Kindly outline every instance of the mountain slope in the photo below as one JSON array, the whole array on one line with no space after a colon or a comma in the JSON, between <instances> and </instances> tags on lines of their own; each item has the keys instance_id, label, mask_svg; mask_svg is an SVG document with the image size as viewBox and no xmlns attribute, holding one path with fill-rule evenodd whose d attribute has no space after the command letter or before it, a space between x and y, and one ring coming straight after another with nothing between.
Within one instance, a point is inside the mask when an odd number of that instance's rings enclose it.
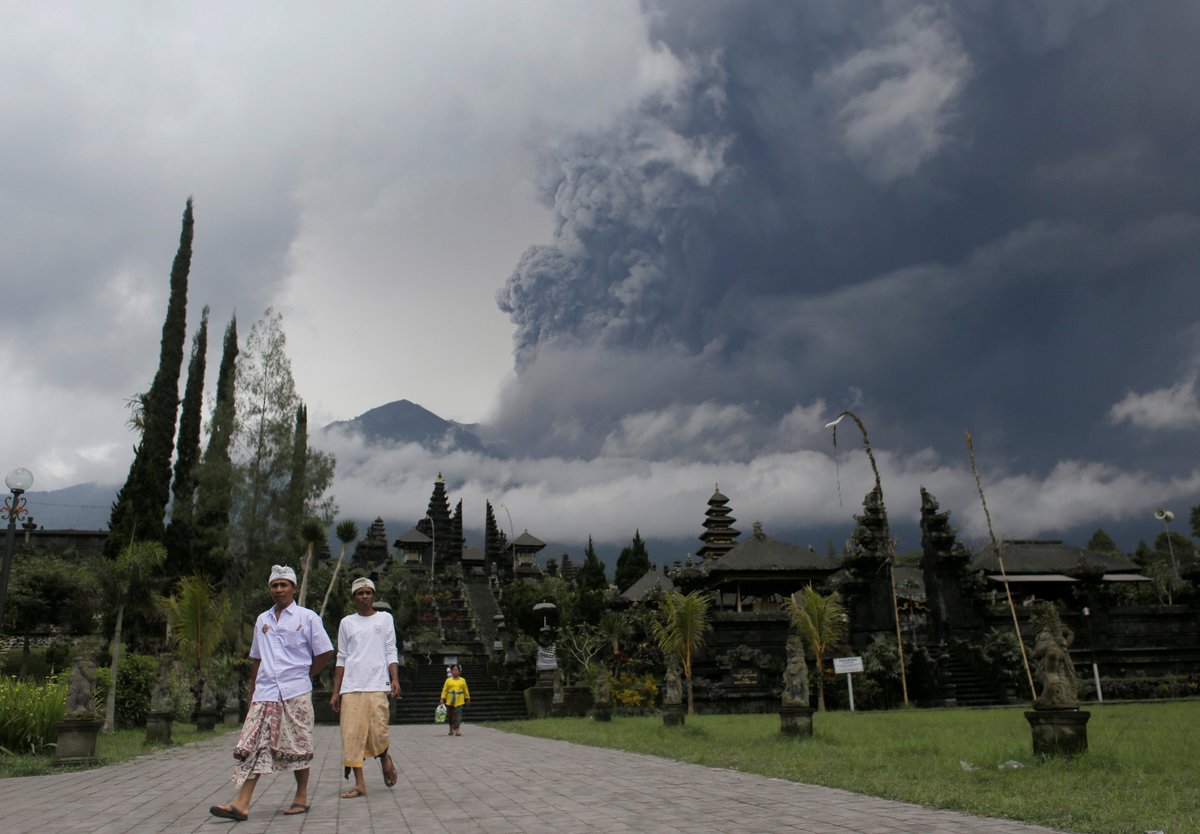
<instances>
[{"instance_id":1,"label":"mountain slope","mask_svg":"<svg viewBox=\"0 0 1200 834\"><path fill-rule=\"evenodd\" d=\"M360 433L370 445L416 443L434 450L460 449L465 451L484 452L489 451L474 431L474 427L443 419L424 408L407 400L399 400L372 409L350 420L331 423L324 427L323 431L337 430Z\"/></svg>"}]
</instances>

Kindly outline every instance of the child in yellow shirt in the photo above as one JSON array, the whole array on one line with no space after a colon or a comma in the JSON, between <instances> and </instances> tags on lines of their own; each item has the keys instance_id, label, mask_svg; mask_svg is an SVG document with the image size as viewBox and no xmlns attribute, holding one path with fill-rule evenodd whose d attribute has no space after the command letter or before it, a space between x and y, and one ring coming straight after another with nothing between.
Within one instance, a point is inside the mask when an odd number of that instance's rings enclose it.
<instances>
[{"instance_id":1,"label":"child in yellow shirt","mask_svg":"<svg viewBox=\"0 0 1200 834\"><path fill-rule=\"evenodd\" d=\"M450 667L451 676L446 679L441 693L440 704L444 704L447 709L447 719L449 726L449 735L461 736L460 726L462 707L470 701L470 695L466 680L461 677L461 667L456 664Z\"/></svg>"}]
</instances>

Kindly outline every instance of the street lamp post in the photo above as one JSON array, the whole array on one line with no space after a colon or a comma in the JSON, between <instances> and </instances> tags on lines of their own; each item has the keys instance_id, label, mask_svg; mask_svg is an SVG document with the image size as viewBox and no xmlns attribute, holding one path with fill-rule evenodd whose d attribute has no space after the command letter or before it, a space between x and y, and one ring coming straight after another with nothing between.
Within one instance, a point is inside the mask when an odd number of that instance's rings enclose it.
<instances>
[{"instance_id":1,"label":"street lamp post","mask_svg":"<svg viewBox=\"0 0 1200 834\"><path fill-rule=\"evenodd\" d=\"M0 628L3 628L3 616L15 541L16 523L20 516L26 512L26 500L23 495L33 483L33 474L23 467L18 467L6 476L5 483L12 495L4 500L3 513L8 520L3 561L0 571Z\"/></svg>"},{"instance_id":2,"label":"street lamp post","mask_svg":"<svg viewBox=\"0 0 1200 834\"><path fill-rule=\"evenodd\" d=\"M1174 576L1177 581L1181 578L1173 550L1173 544L1170 534L1169 525L1175 516L1172 511L1160 508L1155 511L1155 518L1163 522L1166 533L1166 537Z\"/></svg>"},{"instance_id":3,"label":"street lamp post","mask_svg":"<svg viewBox=\"0 0 1200 834\"><path fill-rule=\"evenodd\" d=\"M1081 611L1087 625L1089 636L1089 646L1092 663L1092 668L1098 703L1103 703L1103 698L1097 661L1096 660L1095 648L1090 613L1090 609L1085 606Z\"/></svg>"}]
</instances>

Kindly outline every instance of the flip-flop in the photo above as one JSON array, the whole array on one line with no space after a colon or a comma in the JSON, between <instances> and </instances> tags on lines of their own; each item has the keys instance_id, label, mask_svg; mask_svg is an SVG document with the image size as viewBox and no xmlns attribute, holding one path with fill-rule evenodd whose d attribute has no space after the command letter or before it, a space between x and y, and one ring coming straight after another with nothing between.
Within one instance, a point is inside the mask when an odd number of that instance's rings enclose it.
<instances>
[{"instance_id":1,"label":"flip-flop","mask_svg":"<svg viewBox=\"0 0 1200 834\"><path fill-rule=\"evenodd\" d=\"M389 754L385 752L380 759L385 786L391 788L398 782L398 775L393 762Z\"/></svg>"},{"instance_id":2,"label":"flip-flop","mask_svg":"<svg viewBox=\"0 0 1200 834\"><path fill-rule=\"evenodd\" d=\"M309 805L293 802L289 807L281 812L284 815L297 815L306 814L309 810Z\"/></svg>"},{"instance_id":3,"label":"flip-flop","mask_svg":"<svg viewBox=\"0 0 1200 834\"><path fill-rule=\"evenodd\" d=\"M235 807L231 805L227 806L221 806L211 806L209 810L211 815L216 817L238 821L244 821L248 819L248 815L240 811Z\"/></svg>"},{"instance_id":4,"label":"flip-flop","mask_svg":"<svg viewBox=\"0 0 1200 834\"><path fill-rule=\"evenodd\" d=\"M348 799L368 796L366 792L355 787L341 794L340 793L340 798Z\"/></svg>"}]
</instances>

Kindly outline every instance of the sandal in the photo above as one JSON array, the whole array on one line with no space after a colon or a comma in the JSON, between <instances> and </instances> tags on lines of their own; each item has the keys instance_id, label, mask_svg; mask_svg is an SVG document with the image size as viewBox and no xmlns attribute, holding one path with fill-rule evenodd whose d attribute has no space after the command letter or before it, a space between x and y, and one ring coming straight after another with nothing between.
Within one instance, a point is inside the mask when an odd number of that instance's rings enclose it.
<instances>
[{"instance_id":1,"label":"sandal","mask_svg":"<svg viewBox=\"0 0 1200 834\"><path fill-rule=\"evenodd\" d=\"M309 810L310 805L294 802L289 805L289 807L281 812L284 815L295 815L306 814Z\"/></svg>"},{"instance_id":2,"label":"sandal","mask_svg":"<svg viewBox=\"0 0 1200 834\"><path fill-rule=\"evenodd\" d=\"M209 810L210 814L216 817L236 821L244 821L248 819L248 814L239 810L235 805L223 805L211 806Z\"/></svg>"},{"instance_id":3,"label":"sandal","mask_svg":"<svg viewBox=\"0 0 1200 834\"><path fill-rule=\"evenodd\" d=\"M385 785L390 788L394 786L398 780L398 774L390 755L385 751L380 758L382 772Z\"/></svg>"},{"instance_id":4,"label":"sandal","mask_svg":"<svg viewBox=\"0 0 1200 834\"><path fill-rule=\"evenodd\" d=\"M367 796L367 792L356 787L354 787L347 791L340 794L340 798L347 799Z\"/></svg>"}]
</instances>

